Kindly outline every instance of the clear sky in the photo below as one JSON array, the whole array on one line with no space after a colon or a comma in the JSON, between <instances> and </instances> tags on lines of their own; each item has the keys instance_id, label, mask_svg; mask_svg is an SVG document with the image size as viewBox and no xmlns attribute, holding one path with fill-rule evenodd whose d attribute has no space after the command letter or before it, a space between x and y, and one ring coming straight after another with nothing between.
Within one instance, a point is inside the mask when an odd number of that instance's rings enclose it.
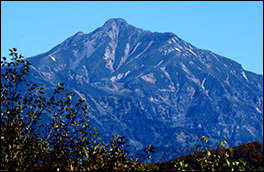
<instances>
[{"instance_id":1,"label":"clear sky","mask_svg":"<svg viewBox=\"0 0 264 172\"><path fill-rule=\"evenodd\" d=\"M198 48L205 49L234 60L242 65L244 69L254 72L258 74L263 74L263 1L233 1L235 2L223 1L219 2L197 1L182 2L176 1L106 1L51 1L18 1L14 2L10 1L1 1L1 57L9 57L9 48L17 47L19 54L29 57L46 52L66 39L79 31L89 33L101 26L110 18L123 18L130 24L136 27L154 32L172 32L185 41L190 43Z\"/></svg>"}]
</instances>

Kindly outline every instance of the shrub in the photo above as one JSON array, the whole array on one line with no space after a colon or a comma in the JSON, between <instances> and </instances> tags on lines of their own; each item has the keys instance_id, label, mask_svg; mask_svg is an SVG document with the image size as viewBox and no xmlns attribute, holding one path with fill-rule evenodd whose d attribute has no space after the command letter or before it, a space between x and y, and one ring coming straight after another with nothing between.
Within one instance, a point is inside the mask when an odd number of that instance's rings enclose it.
<instances>
[{"instance_id":1,"label":"shrub","mask_svg":"<svg viewBox=\"0 0 264 172\"><path fill-rule=\"evenodd\" d=\"M240 159L237 161L233 159L233 149L228 147L229 148L219 148L220 144L224 147L227 143L225 141L221 141L218 146L217 149L209 150L206 146L206 150L201 151L193 153L188 156L183 156L174 161L171 162L177 170L188 170L203 171L207 170L218 171L218 170L223 171L244 171L245 169L246 163L244 162ZM207 138L203 136L200 139L200 141L205 140L206 144L210 143L209 142ZM197 145L195 150L198 150L200 146L201 145Z\"/></svg>"}]
</instances>

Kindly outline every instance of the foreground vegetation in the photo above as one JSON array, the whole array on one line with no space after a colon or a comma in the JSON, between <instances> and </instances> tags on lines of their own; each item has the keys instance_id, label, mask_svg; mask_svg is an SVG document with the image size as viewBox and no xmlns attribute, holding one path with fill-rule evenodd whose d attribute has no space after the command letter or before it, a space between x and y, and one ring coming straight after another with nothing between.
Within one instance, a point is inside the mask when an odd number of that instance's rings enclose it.
<instances>
[{"instance_id":1,"label":"foreground vegetation","mask_svg":"<svg viewBox=\"0 0 264 172\"><path fill-rule=\"evenodd\" d=\"M220 148L209 150L200 151L189 154L185 156L181 156L174 160L170 161L166 161L155 163L146 163L147 167L152 171L176 171L180 170L197 171L205 170L216 171L263 171L263 145L259 142L251 142L249 143L224 149L225 148ZM182 168L176 163L179 163L187 168Z\"/></svg>"},{"instance_id":2,"label":"foreground vegetation","mask_svg":"<svg viewBox=\"0 0 264 172\"><path fill-rule=\"evenodd\" d=\"M125 148L127 147L125 137L115 136L107 143L100 141L99 135L96 128L91 128L89 123L87 109L84 100L80 99L74 106L71 102L74 95L66 91L63 87L64 83L59 83L54 89L52 96L47 99L43 88L34 83L27 81L26 77L29 73L30 65L28 61L24 60L22 55L18 56L16 48L10 49L12 58L12 62L7 62L5 56L1 62L6 72L1 73L1 170L33 170L73 170L104 170L111 171L124 170L129 171L146 170L233 170L243 171L245 170L263 170L263 154L256 153L255 150L259 150L263 152L263 146L258 143L251 144L256 147L249 146L245 150L253 154L249 159L231 148L224 148L227 142L221 141L218 145L224 147L211 150L205 150L193 153L168 162L154 163L141 163L138 158L134 160L127 157L129 153ZM144 150L144 154L138 154L139 158L151 158L149 154L154 151L153 145L148 145ZM41 118L48 116L52 118L51 122L44 124L40 122ZM202 136L200 140L204 141L208 144L207 138ZM26 90L18 90L22 85L26 86ZM198 150L200 145L195 148Z\"/></svg>"}]
</instances>

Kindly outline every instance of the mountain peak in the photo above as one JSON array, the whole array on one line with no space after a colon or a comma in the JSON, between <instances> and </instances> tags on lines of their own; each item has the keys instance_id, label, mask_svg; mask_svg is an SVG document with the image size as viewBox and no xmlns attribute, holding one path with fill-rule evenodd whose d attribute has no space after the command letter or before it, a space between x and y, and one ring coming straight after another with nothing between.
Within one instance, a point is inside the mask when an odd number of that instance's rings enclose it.
<instances>
[{"instance_id":1,"label":"mountain peak","mask_svg":"<svg viewBox=\"0 0 264 172\"><path fill-rule=\"evenodd\" d=\"M65 83L65 87L87 102L91 123L105 134L102 139L109 140L111 135L122 135L127 137L132 149L142 149L148 144L167 147L195 147L193 139L199 139L202 133L211 140L211 145L218 144L218 140L223 139L231 146L245 143L253 140L263 142L263 77L246 71L236 62L207 50L199 49L181 39L171 32L162 33L146 31L129 24L121 18L111 18L105 22L103 26L99 27L92 32L86 34L78 32L48 52L31 58L33 73L29 76L32 81L50 90L60 82Z\"/></svg>"},{"instance_id":2,"label":"mountain peak","mask_svg":"<svg viewBox=\"0 0 264 172\"><path fill-rule=\"evenodd\" d=\"M108 26L116 27L121 28L119 27L126 26L127 28L128 24L124 19L120 18L112 18L108 20L107 20L103 26L103 27Z\"/></svg>"}]
</instances>

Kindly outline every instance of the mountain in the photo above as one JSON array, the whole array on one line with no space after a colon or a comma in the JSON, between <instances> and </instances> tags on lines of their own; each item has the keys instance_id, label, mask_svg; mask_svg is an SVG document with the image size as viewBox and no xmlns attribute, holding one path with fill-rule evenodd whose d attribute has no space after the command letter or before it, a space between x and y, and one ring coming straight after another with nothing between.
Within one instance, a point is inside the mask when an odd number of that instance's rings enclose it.
<instances>
[{"instance_id":1,"label":"mountain","mask_svg":"<svg viewBox=\"0 0 264 172\"><path fill-rule=\"evenodd\" d=\"M229 146L235 146L253 141L263 142L263 76L244 70L240 64L232 60L209 51L200 49L186 42L173 33L169 32L162 33L143 30L128 24L125 20L118 18L111 18L102 26L87 34L78 32L47 52L27 59L32 63L31 68L30 80L49 91L55 88L58 82L64 82L66 90L73 92L77 97L85 100L89 109L90 123L100 131L104 139L108 139L114 135L126 136L128 143L133 150L140 150L150 143L155 147L192 147L197 145L199 140L202 135L206 136L214 146L221 140L225 140Z\"/></svg>"}]
</instances>

